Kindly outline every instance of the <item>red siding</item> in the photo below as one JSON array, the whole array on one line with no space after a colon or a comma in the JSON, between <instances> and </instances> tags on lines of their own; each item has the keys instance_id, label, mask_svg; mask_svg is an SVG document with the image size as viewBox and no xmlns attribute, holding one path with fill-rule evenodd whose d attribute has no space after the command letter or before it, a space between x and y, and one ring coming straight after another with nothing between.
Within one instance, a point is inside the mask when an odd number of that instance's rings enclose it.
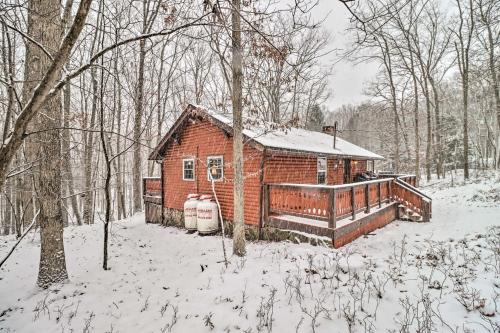
<instances>
[{"instance_id":1,"label":"red siding","mask_svg":"<svg viewBox=\"0 0 500 333\"><path fill-rule=\"evenodd\" d=\"M207 179L206 165L208 156L215 156L222 155L224 159L224 180L216 182L216 192L221 205L223 217L229 220L233 220L233 170L231 166L232 158L232 137L226 136L222 130L208 121L188 121L179 138L180 143L173 143L168 147L163 161L164 165L164 207L182 210L188 193L212 194L211 184ZM263 183L300 183L317 184L317 157L274 152L266 157ZM245 224L259 225L260 217L260 181L263 153L255 148L245 144L244 149L244 164ZM327 185L343 184L343 165L333 158L328 158ZM182 175L182 162L183 158L195 158L195 181L184 181ZM366 161L360 161L351 164L352 177L358 172L366 170Z\"/></svg>"},{"instance_id":2,"label":"red siding","mask_svg":"<svg viewBox=\"0 0 500 333\"><path fill-rule=\"evenodd\" d=\"M343 184L344 182L344 174L343 165L340 160L336 159L329 158L328 160L328 164L327 179L328 185L334 185Z\"/></svg>"},{"instance_id":3,"label":"red siding","mask_svg":"<svg viewBox=\"0 0 500 333\"><path fill-rule=\"evenodd\" d=\"M317 184L317 157L313 156L290 155L273 153L266 158L264 178L264 183L288 183L311 184ZM327 167L327 184L332 185L343 184L343 166L338 163L338 160L332 158L328 158ZM335 163L338 166L335 168Z\"/></svg>"},{"instance_id":4,"label":"red siding","mask_svg":"<svg viewBox=\"0 0 500 333\"><path fill-rule=\"evenodd\" d=\"M149 178L147 178L143 181L145 181L145 192L147 192L143 194L160 193L161 193L161 182L160 178L155 179Z\"/></svg>"},{"instance_id":5,"label":"red siding","mask_svg":"<svg viewBox=\"0 0 500 333\"><path fill-rule=\"evenodd\" d=\"M233 220L233 170L231 166L232 156L232 138L225 135L219 128L207 121L196 121L195 123L189 122L182 132L179 143L173 143L168 147L164 160L164 199L165 207L182 210L186 197L189 193L212 194L211 184L207 179L206 165L208 156L217 155L222 155L224 159L224 180L215 182L216 192L220 203L223 217L229 220ZM263 154L255 148L244 145L244 166L245 224L259 224L260 216L260 168ZM184 181L182 175L182 158L196 157L195 170L195 181Z\"/></svg>"}]
</instances>

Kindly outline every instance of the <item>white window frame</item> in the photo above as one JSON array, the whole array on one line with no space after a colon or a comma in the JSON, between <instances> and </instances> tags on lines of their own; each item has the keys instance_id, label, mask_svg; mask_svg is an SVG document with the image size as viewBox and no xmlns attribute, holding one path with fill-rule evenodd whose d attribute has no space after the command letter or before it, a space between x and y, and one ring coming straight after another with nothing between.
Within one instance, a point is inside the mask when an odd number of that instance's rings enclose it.
<instances>
[{"instance_id":1,"label":"white window frame","mask_svg":"<svg viewBox=\"0 0 500 333\"><path fill-rule=\"evenodd\" d=\"M210 176L209 166L210 164L210 160L219 159L221 160L221 178L217 179L213 179L214 182L221 181L223 180L224 176L224 160L223 155L214 155L212 156L207 156L207 168L206 166L207 174L207 180L210 181L212 180Z\"/></svg>"},{"instance_id":2,"label":"white window frame","mask_svg":"<svg viewBox=\"0 0 500 333\"><path fill-rule=\"evenodd\" d=\"M327 177L328 161L327 157L317 157L317 183L323 185L327 184ZM319 174L320 172L324 172L324 179L325 179L324 183L319 183ZM325 168L320 170L319 165L319 161L320 159L325 161Z\"/></svg>"},{"instance_id":3,"label":"white window frame","mask_svg":"<svg viewBox=\"0 0 500 333\"><path fill-rule=\"evenodd\" d=\"M195 181L196 177L196 172L195 159L193 158L184 158L182 161L182 177L184 181ZM190 161L193 163L193 179L185 178L185 162L187 162Z\"/></svg>"}]
</instances>

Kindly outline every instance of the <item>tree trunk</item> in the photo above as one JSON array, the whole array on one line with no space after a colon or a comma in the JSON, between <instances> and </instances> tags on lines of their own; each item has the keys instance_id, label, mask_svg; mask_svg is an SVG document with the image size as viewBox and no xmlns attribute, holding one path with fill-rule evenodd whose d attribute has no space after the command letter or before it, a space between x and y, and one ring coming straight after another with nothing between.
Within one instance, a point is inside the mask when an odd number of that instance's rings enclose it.
<instances>
[{"instance_id":1,"label":"tree trunk","mask_svg":"<svg viewBox=\"0 0 500 333\"><path fill-rule=\"evenodd\" d=\"M425 164L426 172L426 177L427 181L431 181L431 158L432 136L431 109L430 102L430 98L427 79L425 75L422 76L423 83L425 100L426 110L427 137L426 148L426 160Z\"/></svg>"},{"instance_id":2,"label":"tree trunk","mask_svg":"<svg viewBox=\"0 0 500 333\"><path fill-rule=\"evenodd\" d=\"M419 101L417 81L413 72L414 99L415 99L414 103L414 107L415 139L415 172L418 183L420 180L420 149L419 126Z\"/></svg>"},{"instance_id":3,"label":"tree trunk","mask_svg":"<svg viewBox=\"0 0 500 333\"><path fill-rule=\"evenodd\" d=\"M70 90L70 84L67 84L63 91L63 97L64 119L63 123L64 127L62 135L62 140L63 162L65 174L65 179L67 179L67 194L69 197L69 201L71 205L72 211L76 219L78 225L82 225L82 220L80 214L77 200L77 196L74 195L74 184L73 175L71 167L70 137L70 133L68 128L70 125L69 121L70 113L70 99L71 95Z\"/></svg>"},{"instance_id":4,"label":"tree trunk","mask_svg":"<svg viewBox=\"0 0 500 333\"><path fill-rule=\"evenodd\" d=\"M442 140L442 134L440 108L440 104L438 88L435 82L433 77L429 74L429 80L432 88L433 94L435 114L435 130L436 144L435 148L436 164L436 171L438 178L442 175L443 179L445 175L443 171L443 163Z\"/></svg>"},{"instance_id":5,"label":"tree trunk","mask_svg":"<svg viewBox=\"0 0 500 333\"><path fill-rule=\"evenodd\" d=\"M72 212L76 219L77 225L82 225L82 223L77 200L77 196L74 195L74 181L71 167L70 136L69 125L70 127L70 114L71 86L69 81L63 90L63 119L62 143L63 165L65 174L65 178L67 181L67 190L66 192L69 197L69 202L71 205ZM64 29L64 33L68 32L70 22L73 0L67 0L62 19L62 24ZM67 226L69 212L67 210L64 214L66 215L65 224Z\"/></svg>"},{"instance_id":6,"label":"tree trunk","mask_svg":"<svg viewBox=\"0 0 500 333\"><path fill-rule=\"evenodd\" d=\"M92 158L93 154L94 134L93 132L87 132L86 136L84 152L84 168L85 190L83 213L83 222L86 224L93 224L94 220L94 198L93 179L92 175L93 167ZM92 101L90 121L87 125L89 129L93 130L95 126L95 122L97 107L97 89L98 83L97 81L95 67L92 67L90 71L92 84Z\"/></svg>"},{"instance_id":7,"label":"tree trunk","mask_svg":"<svg viewBox=\"0 0 500 333\"><path fill-rule=\"evenodd\" d=\"M240 12L240 0L232 0L233 5L232 14L232 96L233 118L233 129L234 133L233 140L233 159L234 181L234 210L233 249L233 253L239 256L244 256L246 252L245 245L244 212L244 190L243 161L242 106L242 82L243 78L242 67L241 23Z\"/></svg>"},{"instance_id":8,"label":"tree trunk","mask_svg":"<svg viewBox=\"0 0 500 333\"><path fill-rule=\"evenodd\" d=\"M61 142L59 130L48 130L32 136L33 152L38 163L34 177L34 182L38 205L40 210L38 218L41 238L41 248L38 279L37 284L44 289L55 283L62 282L67 279L63 237L63 229L61 187ZM28 11L28 35L32 37L50 50L58 50L61 34L61 20L60 13L61 9L59 0L34 0L29 2ZM43 130L61 127L62 114L60 93L50 99L46 100L42 107L42 112L34 117L32 127L36 130ZM33 82L37 84L51 65L52 61L38 46L28 43L26 52L27 82ZM59 71L56 76L61 76Z\"/></svg>"},{"instance_id":9,"label":"tree trunk","mask_svg":"<svg viewBox=\"0 0 500 333\"><path fill-rule=\"evenodd\" d=\"M144 79L144 68L146 52L145 47L145 40L141 39L140 43L138 73L138 80L136 89L135 106L134 128L133 135L134 142L133 147L133 209L134 213L142 210L142 195L141 164L142 166L141 147L139 143L141 138L143 110Z\"/></svg>"},{"instance_id":10,"label":"tree trunk","mask_svg":"<svg viewBox=\"0 0 500 333\"><path fill-rule=\"evenodd\" d=\"M481 1L479 7L483 23L486 25L487 36L488 46L488 57L492 87L495 104L496 115L498 130L500 132L500 96L499 77L497 76L496 63L498 60L495 54L495 49L494 34L492 28L493 23L489 17L484 10L483 4ZM497 168L500 168L500 133L497 134L497 154L495 163ZM488 15L490 11L494 12L494 6L488 11Z\"/></svg>"},{"instance_id":11,"label":"tree trunk","mask_svg":"<svg viewBox=\"0 0 500 333\"><path fill-rule=\"evenodd\" d=\"M86 224L94 224L95 206L95 193L93 177L93 169L97 169L92 161L94 145L94 133L90 131L85 133L84 138L85 145L84 150L84 168L85 190L83 213L83 222ZM86 124L88 128L92 130L94 129L96 120L98 103L98 85L96 67L92 66L90 70L90 74L92 87L92 100L90 122ZM100 37L103 32L97 29L92 43L90 52L92 55L99 43ZM102 20L102 0L99 3L99 10L97 16L97 27L100 27Z\"/></svg>"},{"instance_id":12,"label":"tree trunk","mask_svg":"<svg viewBox=\"0 0 500 333\"><path fill-rule=\"evenodd\" d=\"M14 56L15 48L12 47L11 38L6 27L2 25L2 57L4 76L8 80L9 84L7 88L7 106L4 121L2 143L5 142L10 131L10 125L11 119L14 115L15 103L14 78ZM4 215L2 220L4 236L10 234L10 230L12 217L12 193L11 182L7 180L5 190L5 198Z\"/></svg>"},{"instance_id":13,"label":"tree trunk","mask_svg":"<svg viewBox=\"0 0 500 333\"><path fill-rule=\"evenodd\" d=\"M468 153L469 148L468 125L468 74L462 83L463 89L463 144L464 154L463 158L464 172L464 178L469 180L469 151Z\"/></svg>"},{"instance_id":14,"label":"tree trunk","mask_svg":"<svg viewBox=\"0 0 500 333\"><path fill-rule=\"evenodd\" d=\"M12 221L12 205L11 207L12 199L12 192L11 188L10 181L7 181L6 184L5 190L4 209L4 215L2 220L3 226L3 234L5 235L9 235L10 233Z\"/></svg>"}]
</instances>

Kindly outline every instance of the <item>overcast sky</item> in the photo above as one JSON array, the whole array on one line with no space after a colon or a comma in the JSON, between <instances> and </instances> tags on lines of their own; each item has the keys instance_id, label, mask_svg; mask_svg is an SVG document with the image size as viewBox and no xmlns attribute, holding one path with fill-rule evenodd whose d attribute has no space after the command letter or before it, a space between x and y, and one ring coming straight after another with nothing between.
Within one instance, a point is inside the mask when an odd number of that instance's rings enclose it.
<instances>
[{"instance_id":1,"label":"overcast sky","mask_svg":"<svg viewBox=\"0 0 500 333\"><path fill-rule=\"evenodd\" d=\"M330 81L330 87L332 91L332 96L329 101L328 108L332 110L344 104L357 103L368 98L362 94L364 83L373 78L377 70L376 64L359 64L355 65L347 60L342 60L333 67L334 71ZM331 33L332 41L330 47L335 49L339 48L344 49L348 48L349 43L345 29L348 27L350 15L346 8L338 0L320 0L319 5L315 8L313 13L316 18L320 19L329 13L328 17L324 23L324 28ZM323 62L330 65L339 60L339 55L334 52L324 57Z\"/></svg>"}]
</instances>

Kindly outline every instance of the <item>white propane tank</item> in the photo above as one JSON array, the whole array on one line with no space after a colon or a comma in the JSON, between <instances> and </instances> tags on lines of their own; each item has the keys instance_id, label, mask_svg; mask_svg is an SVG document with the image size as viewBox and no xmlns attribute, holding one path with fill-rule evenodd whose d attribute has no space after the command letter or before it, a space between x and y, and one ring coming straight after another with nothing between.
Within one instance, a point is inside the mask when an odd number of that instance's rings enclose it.
<instances>
[{"instance_id":1,"label":"white propane tank","mask_svg":"<svg viewBox=\"0 0 500 333\"><path fill-rule=\"evenodd\" d=\"M199 234L208 234L216 232L219 230L218 212L218 208L217 204L213 201L211 195L202 195L196 209L197 211L197 226Z\"/></svg>"},{"instance_id":2,"label":"white propane tank","mask_svg":"<svg viewBox=\"0 0 500 333\"><path fill-rule=\"evenodd\" d=\"M189 231L196 231L197 229L197 206L199 202L198 197L199 199L199 194L188 194L187 199L184 204L184 216L185 228Z\"/></svg>"}]
</instances>

